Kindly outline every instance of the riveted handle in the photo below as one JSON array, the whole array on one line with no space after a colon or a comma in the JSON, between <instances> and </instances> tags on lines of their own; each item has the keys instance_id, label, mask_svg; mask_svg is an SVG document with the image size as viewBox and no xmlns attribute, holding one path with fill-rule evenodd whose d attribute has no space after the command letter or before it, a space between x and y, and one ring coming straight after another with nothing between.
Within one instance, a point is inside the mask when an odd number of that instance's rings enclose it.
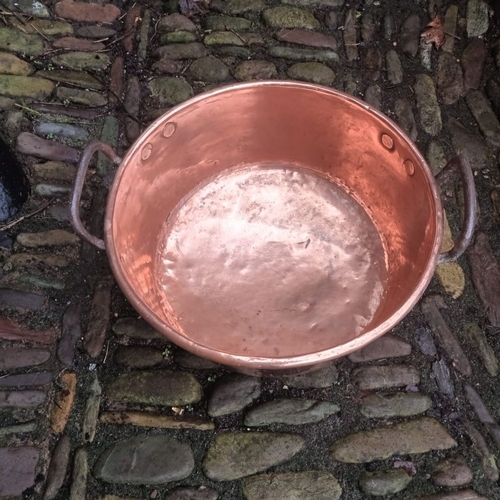
<instances>
[{"instance_id":1,"label":"riveted handle","mask_svg":"<svg viewBox=\"0 0 500 500\"><path fill-rule=\"evenodd\" d=\"M462 181L464 196L464 217L462 229L452 249L440 255L438 262L440 264L457 260L465 251L471 242L474 232L477 215L477 197L472 170L468 161L463 155L458 155L449 161L440 173L436 176L436 180L441 184L448 180L450 176L459 171Z\"/></svg>"},{"instance_id":2,"label":"riveted handle","mask_svg":"<svg viewBox=\"0 0 500 500\"><path fill-rule=\"evenodd\" d=\"M78 164L76 176L72 192L70 198L70 208L69 219L75 231L80 237L101 250L105 250L105 241L92 235L87 231L82 222L80 216L80 202L86 175L91 158L96 151L101 151L116 165L121 164L121 159L108 144L98 141L94 141L86 146L81 156Z\"/></svg>"}]
</instances>

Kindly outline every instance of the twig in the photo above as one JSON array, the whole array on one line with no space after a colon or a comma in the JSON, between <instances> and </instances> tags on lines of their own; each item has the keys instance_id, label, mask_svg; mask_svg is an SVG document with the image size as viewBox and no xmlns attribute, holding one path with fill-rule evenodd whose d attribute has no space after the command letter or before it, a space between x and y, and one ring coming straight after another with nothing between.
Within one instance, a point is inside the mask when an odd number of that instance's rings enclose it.
<instances>
[{"instance_id":1,"label":"twig","mask_svg":"<svg viewBox=\"0 0 500 500\"><path fill-rule=\"evenodd\" d=\"M41 117L42 115L43 114L39 112L30 108L17 103L14 103L15 106L25 110L33 115Z\"/></svg>"},{"instance_id":2,"label":"twig","mask_svg":"<svg viewBox=\"0 0 500 500\"><path fill-rule=\"evenodd\" d=\"M135 28L130 30L123 35L117 38L105 46L108 47L109 47L114 44L129 36L134 33L135 29Z\"/></svg>"},{"instance_id":3,"label":"twig","mask_svg":"<svg viewBox=\"0 0 500 500\"><path fill-rule=\"evenodd\" d=\"M234 29L230 28L229 32L230 31L238 37L245 45L245 46L249 46L249 43L240 36Z\"/></svg>"},{"instance_id":4,"label":"twig","mask_svg":"<svg viewBox=\"0 0 500 500\"><path fill-rule=\"evenodd\" d=\"M31 213L28 214L20 217L16 220L10 223L0 227L0 231L4 231L13 227L24 220L30 218L44 210L53 202L55 198L53 198L50 200L40 208Z\"/></svg>"},{"instance_id":5,"label":"twig","mask_svg":"<svg viewBox=\"0 0 500 500\"><path fill-rule=\"evenodd\" d=\"M2 2L0 2L0 3L5 10L6 8L6 11L15 17L24 25L26 24L25 20L21 16L14 12L7 6Z\"/></svg>"},{"instance_id":6,"label":"twig","mask_svg":"<svg viewBox=\"0 0 500 500\"><path fill-rule=\"evenodd\" d=\"M47 41L50 41L49 38L45 35L33 25L34 24L30 22L29 25L39 34Z\"/></svg>"},{"instance_id":7,"label":"twig","mask_svg":"<svg viewBox=\"0 0 500 500\"><path fill-rule=\"evenodd\" d=\"M103 363L104 365L107 359L109 350L109 346L110 342L108 341L106 349L105 356L103 360Z\"/></svg>"},{"instance_id":8,"label":"twig","mask_svg":"<svg viewBox=\"0 0 500 500\"><path fill-rule=\"evenodd\" d=\"M121 16L117 19L119 20L122 20L135 6L137 2L134 2L132 6Z\"/></svg>"},{"instance_id":9,"label":"twig","mask_svg":"<svg viewBox=\"0 0 500 500\"><path fill-rule=\"evenodd\" d=\"M443 32L444 34L452 37L458 40L460 40L460 37L459 37L454 34L444 31Z\"/></svg>"}]
</instances>

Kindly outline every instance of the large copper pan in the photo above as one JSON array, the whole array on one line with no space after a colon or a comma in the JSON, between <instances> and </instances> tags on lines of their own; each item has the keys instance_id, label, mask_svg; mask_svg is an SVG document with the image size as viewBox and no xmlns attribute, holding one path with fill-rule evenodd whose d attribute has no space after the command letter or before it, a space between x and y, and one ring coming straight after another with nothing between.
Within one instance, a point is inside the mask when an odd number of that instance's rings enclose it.
<instances>
[{"instance_id":1,"label":"large copper pan","mask_svg":"<svg viewBox=\"0 0 500 500\"><path fill-rule=\"evenodd\" d=\"M442 175L456 169L462 173L466 204L464 227L453 250L440 256L443 220L438 184L421 154L403 131L382 113L350 95L316 85L281 80L232 85L204 93L174 108L150 125L121 160L105 143L91 143L82 154L71 202L71 220L78 235L105 250L120 288L143 318L177 345L196 354L245 372L295 370L319 365L365 346L395 326L412 308L424 292L438 263L458 259L472 239L476 205L473 177L466 159L458 157L450 161ZM100 149L118 165L107 205L104 242L90 235L80 222L79 209L81 191L92 154Z\"/></svg>"}]
</instances>

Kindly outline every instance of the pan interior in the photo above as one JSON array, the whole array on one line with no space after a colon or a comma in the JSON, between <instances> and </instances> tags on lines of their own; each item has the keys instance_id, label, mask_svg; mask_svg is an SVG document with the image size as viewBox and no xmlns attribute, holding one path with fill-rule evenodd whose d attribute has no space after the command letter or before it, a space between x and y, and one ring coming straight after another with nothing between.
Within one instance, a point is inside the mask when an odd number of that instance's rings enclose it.
<instances>
[{"instance_id":1,"label":"pan interior","mask_svg":"<svg viewBox=\"0 0 500 500\"><path fill-rule=\"evenodd\" d=\"M387 279L387 253L379 233L368 212L339 182L306 168L288 163L271 163L227 169L202 182L181 200L165 221L159 237L154 275L164 314L179 333L204 346L254 357L282 357L318 351L340 345L362 334L370 325L383 298Z\"/></svg>"}]
</instances>

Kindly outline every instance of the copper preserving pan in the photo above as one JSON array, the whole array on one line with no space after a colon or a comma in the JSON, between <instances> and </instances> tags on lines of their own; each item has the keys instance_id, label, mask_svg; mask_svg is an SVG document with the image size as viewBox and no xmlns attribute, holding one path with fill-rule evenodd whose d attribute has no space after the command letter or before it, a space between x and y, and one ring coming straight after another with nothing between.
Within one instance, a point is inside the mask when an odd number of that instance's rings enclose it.
<instances>
[{"instance_id":1,"label":"copper preserving pan","mask_svg":"<svg viewBox=\"0 0 500 500\"><path fill-rule=\"evenodd\" d=\"M93 142L83 152L71 200L71 220L78 235L107 252L117 283L141 316L178 346L201 356L245 372L296 370L319 365L363 347L395 326L412 308L424 292L438 263L458 259L471 240L477 207L473 179L468 162L460 156L450 161L441 175L458 169L462 176L466 203L464 227L453 250L440 255L443 219L438 186L426 162L407 135L382 113L350 95L316 85L284 81L269 81L226 86L198 96L168 111L144 132L122 160L104 143ZM105 219L104 242L86 232L79 217L80 196L91 155L100 149L118 166L109 196Z\"/></svg>"}]
</instances>

